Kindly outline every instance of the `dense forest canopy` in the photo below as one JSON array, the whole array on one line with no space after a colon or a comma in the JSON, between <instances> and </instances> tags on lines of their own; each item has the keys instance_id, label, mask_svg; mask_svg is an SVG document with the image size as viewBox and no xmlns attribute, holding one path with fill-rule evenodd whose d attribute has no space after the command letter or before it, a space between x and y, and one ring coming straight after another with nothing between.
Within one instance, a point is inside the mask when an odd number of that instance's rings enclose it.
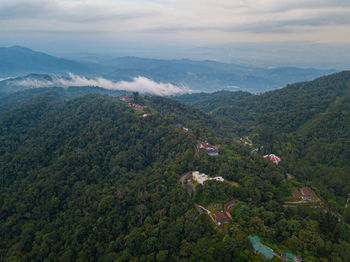
<instances>
[{"instance_id":1,"label":"dense forest canopy","mask_svg":"<svg viewBox=\"0 0 350 262\"><path fill-rule=\"evenodd\" d=\"M214 118L228 118L239 124L236 132L242 135L249 135L254 138L255 142L264 146L266 151L273 151L288 160L281 163L299 178L304 181L311 181L321 188L325 198L331 200L336 200L339 208L345 205L346 197L350 190L349 186L350 154L349 148L350 138L349 134L350 126L349 104L350 100L350 71L335 74L319 78L313 81L293 84L281 89L257 95L241 92L230 92L224 91L211 94L197 94L181 96L178 100L207 112Z\"/></svg>"},{"instance_id":2,"label":"dense forest canopy","mask_svg":"<svg viewBox=\"0 0 350 262\"><path fill-rule=\"evenodd\" d=\"M279 255L284 252L291 252L302 257L304 261L350 261L350 210L344 207L349 188L350 131L350 72L343 72L312 81L290 85L283 89L259 95L240 92L220 92L212 94L194 94L177 98L191 107L168 98L139 96L136 92L128 97L133 100L130 104L108 94L86 94L85 89L64 90L59 88L47 89L35 89L14 93L17 99L7 100L5 94L0 94L0 233L0 261L264 261L264 256L254 253L248 235L256 235L276 253L273 260L280 261ZM196 169L212 177L222 177L224 181L211 180L204 183L182 183L181 179ZM297 201L292 193L307 187L315 196L314 201ZM218 224L213 214L225 211L225 203L235 203L229 210L229 224ZM218 147L218 155L212 156L204 149L197 146L204 141ZM268 153L276 153L282 159L279 165L262 156ZM95 87L87 93L101 93ZM252 142L247 138L239 140L242 135L251 137Z\"/></svg>"}]
</instances>

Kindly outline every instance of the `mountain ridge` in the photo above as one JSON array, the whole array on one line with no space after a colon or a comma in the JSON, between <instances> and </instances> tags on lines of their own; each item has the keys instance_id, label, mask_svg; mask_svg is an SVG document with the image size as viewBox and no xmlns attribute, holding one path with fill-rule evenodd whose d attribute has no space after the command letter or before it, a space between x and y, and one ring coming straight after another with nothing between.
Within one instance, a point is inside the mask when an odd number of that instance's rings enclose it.
<instances>
[{"instance_id":1,"label":"mountain ridge","mask_svg":"<svg viewBox=\"0 0 350 262\"><path fill-rule=\"evenodd\" d=\"M332 69L326 70L320 69L289 67L268 69L251 66L223 63L209 60L199 61L184 59L179 59L167 60L133 57L120 57L92 63L61 58L35 51L25 47L15 46L7 48L0 48L0 77L10 77L22 76L33 73L50 74L60 74L64 75L69 72L91 77L104 77L111 80L118 81L122 80L131 81L134 77L143 76L149 78L155 81L189 86L190 88L205 91L213 91L223 89L229 89L233 86L239 87L239 90L244 90L256 93L283 87L287 83L306 80L310 80L321 75L332 73L336 71Z\"/></svg>"}]
</instances>

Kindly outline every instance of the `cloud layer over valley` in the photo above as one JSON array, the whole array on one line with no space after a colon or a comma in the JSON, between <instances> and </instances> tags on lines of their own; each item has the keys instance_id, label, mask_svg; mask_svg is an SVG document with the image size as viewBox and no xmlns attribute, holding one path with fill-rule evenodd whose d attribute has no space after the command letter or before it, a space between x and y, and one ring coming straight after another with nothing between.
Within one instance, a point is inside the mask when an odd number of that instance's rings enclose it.
<instances>
[{"instance_id":1,"label":"cloud layer over valley","mask_svg":"<svg viewBox=\"0 0 350 262\"><path fill-rule=\"evenodd\" d=\"M22 79L14 79L7 83L7 85L11 85L28 87L32 88L55 87L89 86L97 86L105 89L112 90L123 90L133 92L139 92L145 94L150 94L154 95L165 96L189 93L193 93L194 91L185 86L180 86L169 83L156 82L148 78L141 76L134 77L132 81L120 81L116 82L100 77L93 79L88 78L70 73L68 78L54 75L47 78L36 77L34 76L29 76Z\"/></svg>"}]
</instances>

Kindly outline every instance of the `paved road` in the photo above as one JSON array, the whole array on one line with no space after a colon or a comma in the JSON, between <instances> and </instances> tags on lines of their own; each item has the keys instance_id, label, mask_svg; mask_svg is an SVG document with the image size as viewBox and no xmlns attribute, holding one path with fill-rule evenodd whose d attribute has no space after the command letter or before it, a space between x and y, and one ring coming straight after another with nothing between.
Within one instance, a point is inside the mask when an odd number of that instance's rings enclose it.
<instances>
[{"instance_id":1,"label":"paved road","mask_svg":"<svg viewBox=\"0 0 350 262\"><path fill-rule=\"evenodd\" d=\"M195 206L198 211L200 214L207 213L209 215L211 212L207 209L200 205L195 203Z\"/></svg>"},{"instance_id":2,"label":"paved road","mask_svg":"<svg viewBox=\"0 0 350 262\"><path fill-rule=\"evenodd\" d=\"M187 188L189 190L189 194L191 198L194 191L195 191L195 187L192 183L188 181L191 177L191 172L188 172L184 174L179 180L182 186Z\"/></svg>"},{"instance_id":3,"label":"paved road","mask_svg":"<svg viewBox=\"0 0 350 262\"><path fill-rule=\"evenodd\" d=\"M182 176L181 177L179 180L182 185L182 186L186 186L184 185L188 182L187 181L190 177L191 173L189 172L186 173Z\"/></svg>"}]
</instances>

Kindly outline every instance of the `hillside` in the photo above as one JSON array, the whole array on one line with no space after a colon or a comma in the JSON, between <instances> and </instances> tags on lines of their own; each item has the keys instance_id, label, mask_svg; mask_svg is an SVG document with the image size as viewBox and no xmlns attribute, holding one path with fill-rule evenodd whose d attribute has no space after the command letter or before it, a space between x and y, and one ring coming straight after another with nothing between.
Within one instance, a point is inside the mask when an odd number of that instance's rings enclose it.
<instances>
[{"instance_id":1,"label":"hillside","mask_svg":"<svg viewBox=\"0 0 350 262\"><path fill-rule=\"evenodd\" d=\"M335 200L337 204L333 207L340 212L344 212L344 207L347 195L350 191L349 185L350 181L349 173L350 167L349 163L350 155L349 147L350 139L350 120L349 116L350 86L350 71L335 74L319 78L313 81L291 84L284 88L259 95L252 95L248 93L238 92L231 93L225 91L212 94L197 94L181 96L177 99L207 112L215 118L228 118L238 123L240 127L237 131L242 135L250 135L254 137L256 143L264 146L266 151L273 151L288 160L281 163L298 178L303 181L310 181L319 187L323 195L331 202Z\"/></svg>"},{"instance_id":2,"label":"hillside","mask_svg":"<svg viewBox=\"0 0 350 262\"><path fill-rule=\"evenodd\" d=\"M283 206L284 198L290 195L295 182L286 179L284 169L259 155L250 155L250 149L216 132L217 123L204 113L166 98L132 96L134 102L142 106L142 110L136 110L117 98L98 95L89 95L72 99L53 91L40 95L14 108L0 119L0 166L1 170L0 191L0 231L3 236L0 240L0 257L6 261L60 260L103 261L198 261L202 260L221 261L259 261L263 257L254 255L248 239L248 234L257 234L278 253L289 251L299 254L307 261L330 257L348 261L350 233L344 225L322 210L303 207L293 210ZM212 176L223 176L224 182L211 181L201 185L196 185L192 197L179 181L182 176L195 168ZM196 208L201 205L217 213L223 204L234 199L239 202L229 210L232 220L228 225L217 226L208 215L199 213ZM212 157L202 150L196 151L193 146L206 139L221 146L219 156Z\"/></svg>"},{"instance_id":3,"label":"hillside","mask_svg":"<svg viewBox=\"0 0 350 262\"><path fill-rule=\"evenodd\" d=\"M202 93L185 95L174 98L181 102L195 107L206 112L215 117L228 117L248 128L252 126L269 126L278 132L290 132L295 131L308 120L321 113L326 111L331 104L341 100L348 95L350 86L350 71L343 72L323 77L307 82L302 82L288 85L284 88L264 93L260 95L254 95L244 92L234 92L222 91L211 94Z\"/></svg>"},{"instance_id":4,"label":"hillside","mask_svg":"<svg viewBox=\"0 0 350 262\"><path fill-rule=\"evenodd\" d=\"M3 92L4 90L0 83L0 114L5 114L12 109L37 97L41 95L53 93L57 95L58 94L66 98L75 98L89 94L97 94L114 96L118 96L128 94L128 92L122 91L113 90L109 90L98 87L89 86L73 87L64 88L60 87L40 88L30 88L23 90L18 90L15 92L13 92L14 86L11 86L11 92Z\"/></svg>"}]
</instances>

